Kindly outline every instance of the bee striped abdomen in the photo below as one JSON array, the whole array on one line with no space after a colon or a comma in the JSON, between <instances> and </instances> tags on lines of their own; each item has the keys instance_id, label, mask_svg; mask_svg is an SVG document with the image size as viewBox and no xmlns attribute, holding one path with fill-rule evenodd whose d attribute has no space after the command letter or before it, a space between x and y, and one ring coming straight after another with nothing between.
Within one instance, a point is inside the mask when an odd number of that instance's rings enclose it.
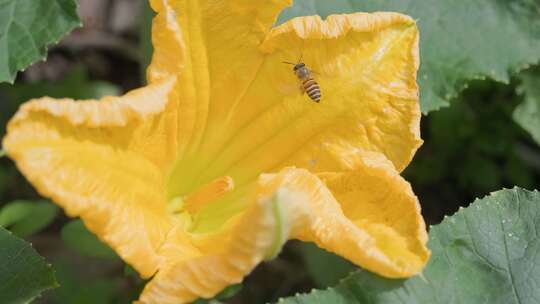
<instances>
[{"instance_id":1,"label":"bee striped abdomen","mask_svg":"<svg viewBox=\"0 0 540 304\"><path fill-rule=\"evenodd\" d=\"M310 78L306 80L302 83L304 90L311 99L316 102L319 102L321 98L321 94L320 87L317 82L314 79Z\"/></svg>"}]
</instances>

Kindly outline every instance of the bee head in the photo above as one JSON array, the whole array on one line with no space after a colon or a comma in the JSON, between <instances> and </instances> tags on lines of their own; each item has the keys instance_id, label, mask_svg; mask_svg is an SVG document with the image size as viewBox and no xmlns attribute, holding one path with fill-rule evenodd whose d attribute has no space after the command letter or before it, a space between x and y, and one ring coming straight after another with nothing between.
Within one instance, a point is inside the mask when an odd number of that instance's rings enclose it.
<instances>
[{"instance_id":1,"label":"bee head","mask_svg":"<svg viewBox=\"0 0 540 304\"><path fill-rule=\"evenodd\" d=\"M301 62L296 64L295 63L293 70L296 71L300 69L305 67L305 64Z\"/></svg>"}]
</instances>

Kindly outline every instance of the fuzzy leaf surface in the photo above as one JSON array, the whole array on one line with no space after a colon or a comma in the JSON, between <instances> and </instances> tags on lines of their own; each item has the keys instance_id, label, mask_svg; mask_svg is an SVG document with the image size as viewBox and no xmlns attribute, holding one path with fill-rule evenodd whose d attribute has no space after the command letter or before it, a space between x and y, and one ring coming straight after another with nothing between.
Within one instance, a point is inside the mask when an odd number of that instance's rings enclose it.
<instances>
[{"instance_id":1,"label":"fuzzy leaf surface","mask_svg":"<svg viewBox=\"0 0 540 304\"><path fill-rule=\"evenodd\" d=\"M58 42L61 37L81 24L76 11L77 6L75 0L0 0L0 82L13 82L18 71L24 69L33 63L41 59L45 59L48 45Z\"/></svg>"},{"instance_id":2,"label":"fuzzy leaf surface","mask_svg":"<svg viewBox=\"0 0 540 304\"><path fill-rule=\"evenodd\" d=\"M28 303L44 291L58 286L52 269L40 255L32 248L30 244L16 237L4 228L0 227L0 293L1 297L0 302L13 304L24 303Z\"/></svg>"},{"instance_id":3,"label":"fuzzy leaf surface","mask_svg":"<svg viewBox=\"0 0 540 304\"><path fill-rule=\"evenodd\" d=\"M540 243L536 240L540 226L540 193L516 188L511 190L503 190L476 201L469 207L461 210L430 230L429 246L432 251L432 256L422 275L403 280L386 279L365 271L359 271L340 282L336 287L325 290L318 290L308 294L280 300L284 304L320 304L333 303L337 304L360 303L370 304L435 303L455 304L470 303L498 303L502 304L535 303L540 302Z\"/></svg>"}]
</instances>

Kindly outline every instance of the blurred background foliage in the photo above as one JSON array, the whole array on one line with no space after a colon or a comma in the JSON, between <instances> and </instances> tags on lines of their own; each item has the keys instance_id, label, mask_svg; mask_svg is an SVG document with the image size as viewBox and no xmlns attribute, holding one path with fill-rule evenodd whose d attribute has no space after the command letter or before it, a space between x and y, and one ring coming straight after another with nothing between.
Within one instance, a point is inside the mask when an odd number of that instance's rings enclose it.
<instances>
[{"instance_id":1,"label":"blurred background foliage","mask_svg":"<svg viewBox=\"0 0 540 304\"><path fill-rule=\"evenodd\" d=\"M477 80L470 83L465 91L452 101L452 106L423 116L422 129L424 144L404 174L411 183L421 202L427 224L438 224L445 215L452 215L464 203L505 187L510 188L516 185L528 189L536 188L540 183L540 149L534 138L540 142L540 70L533 67L517 75L506 85L487 80ZM21 103L34 97L47 96L83 99L119 94L142 85L144 81L144 71L151 54L149 32L152 13L144 1L126 0L79 0L79 13L85 26L77 29L50 50L47 61L36 64L18 75L15 85L0 84L0 137L5 133L5 125ZM57 207L39 196L20 174L9 159L1 158L0 163L0 225L8 228L15 234L30 241L40 254L53 264L60 287L43 295L35 303L128 303L137 297L144 283L132 269L126 265L106 246L89 233L80 221L70 219ZM315 288L334 285L354 268L351 264L312 245L293 241L288 244L280 256L272 261L261 264L246 280L248 287L234 286L226 290L211 303L262 303Z\"/></svg>"}]
</instances>

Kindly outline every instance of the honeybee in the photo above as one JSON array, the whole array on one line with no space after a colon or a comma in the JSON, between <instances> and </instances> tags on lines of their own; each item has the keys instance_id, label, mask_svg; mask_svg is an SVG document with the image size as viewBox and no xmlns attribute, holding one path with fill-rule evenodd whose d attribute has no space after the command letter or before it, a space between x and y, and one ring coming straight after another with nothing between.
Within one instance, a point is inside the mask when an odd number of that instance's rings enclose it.
<instances>
[{"instance_id":1,"label":"honeybee","mask_svg":"<svg viewBox=\"0 0 540 304\"><path fill-rule=\"evenodd\" d=\"M293 70L295 74L301 83L300 87L303 93L307 93L308 96L315 102L319 103L321 98L321 92L319 84L316 82L312 76L312 72L301 60L297 63L293 63L285 61L282 63L294 65Z\"/></svg>"}]
</instances>

